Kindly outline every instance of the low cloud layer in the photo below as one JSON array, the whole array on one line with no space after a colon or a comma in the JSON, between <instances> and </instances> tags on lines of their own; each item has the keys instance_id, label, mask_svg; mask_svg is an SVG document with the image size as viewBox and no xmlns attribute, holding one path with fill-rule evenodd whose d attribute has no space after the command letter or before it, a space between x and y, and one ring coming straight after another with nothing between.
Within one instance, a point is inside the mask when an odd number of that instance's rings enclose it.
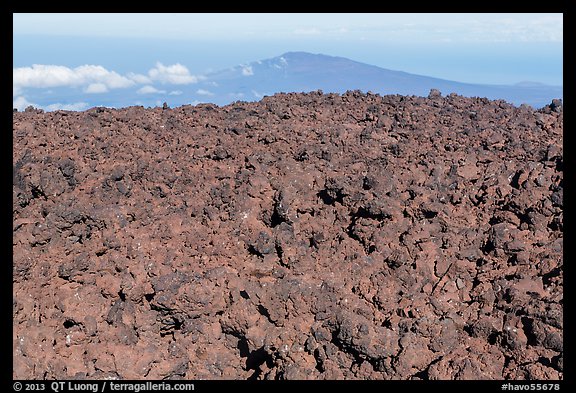
<instances>
[{"instance_id":1,"label":"low cloud layer","mask_svg":"<svg viewBox=\"0 0 576 393\"><path fill-rule=\"evenodd\" d=\"M35 106L33 103L29 102L26 98L22 96L19 96L13 99L13 108L15 108L21 111L28 107L29 106Z\"/></svg>"},{"instance_id":2,"label":"low cloud layer","mask_svg":"<svg viewBox=\"0 0 576 393\"><path fill-rule=\"evenodd\" d=\"M64 66L52 65L40 65L36 64L30 67L13 68L13 87L17 89L34 88L73 87L77 87L88 86L92 84L97 84L104 86L108 89L125 88L135 85L134 81L113 71L110 71L101 66L93 65L85 65L74 68L69 68Z\"/></svg>"},{"instance_id":3,"label":"low cloud layer","mask_svg":"<svg viewBox=\"0 0 576 393\"><path fill-rule=\"evenodd\" d=\"M32 89L77 89L87 95L92 95L108 93L112 90L133 88L136 93L142 95L162 94L175 95L183 94L181 90L164 90L153 85L155 84L180 86L196 83L204 77L192 75L187 67L179 63L171 65L165 65L158 61L145 75L131 72L123 75L99 65L84 65L74 68L58 65L49 65L37 64L27 67L13 68L13 107L22 110L30 105L47 110L65 109L70 110L83 110L90 106L85 101L74 103L58 103L41 106L29 101L26 94ZM53 92L45 91L49 95Z\"/></svg>"},{"instance_id":4,"label":"low cloud layer","mask_svg":"<svg viewBox=\"0 0 576 393\"><path fill-rule=\"evenodd\" d=\"M130 73L124 76L97 65L85 65L74 68L56 65L42 65L36 64L30 67L13 68L13 96L20 94L23 89L30 88L84 87L84 91L88 93L99 93L106 92L112 89L126 88L141 84L147 85L157 82L162 84L183 85L195 83L200 79L198 76L192 75L186 67L178 63L167 66L159 62L154 67L150 69L147 76L142 74Z\"/></svg>"},{"instance_id":5,"label":"low cloud layer","mask_svg":"<svg viewBox=\"0 0 576 393\"><path fill-rule=\"evenodd\" d=\"M73 103L57 103L51 104L41 108L48 111L62 110L77 111L81 111L89 108L89 104L85 102L77 102ZM25 109L30 106L38 108L42 106L29 101L23 96L19 96L13 99L13 107L21 111L25 110Z\"/></svg>"},{"instance_id":6,"label":"low cloud layer","mask_svg":"<svg viewBox=\"0 0 576 393\"><path fill-rule=\"evenodd\" d=\"M86 109L89 108L89 104L85 102L79 102L75 103L70 103L66 104L60 103L51 104L45 107L46 111L62 110L75 111L81 111Z\"/></svg>"}]
</instances>

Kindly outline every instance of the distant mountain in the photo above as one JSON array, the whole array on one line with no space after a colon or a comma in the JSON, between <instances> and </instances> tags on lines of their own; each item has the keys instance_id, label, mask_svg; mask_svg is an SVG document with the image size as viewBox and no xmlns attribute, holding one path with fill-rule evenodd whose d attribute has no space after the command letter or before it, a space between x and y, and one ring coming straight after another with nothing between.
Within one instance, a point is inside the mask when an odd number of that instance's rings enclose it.
<instances>
[{"instance_id":1,"label":"distant mountain","mask_svg":"<svg viewBox=\"0 0 576 393\"><path fill-rule=\"evenodd\" d=\"M136 85L129 88L112 89L102 94L86 94L83 89L68 86L49 88L31 88L26 91L26 100L45 108L67 105L71 107L84 107L103 106L120 108L133 105L158 106L165 102L174 107L186 104L211 103L225 105L235 101L256 101L279 92L307 92L321 90L326 93L343 93L349 90L378 93L382 95L391 94L427 96L431 89L438 89L444 95L455 93L470 97L486 97L492 99L502 99L519 106L524 102L538 109L547 105L555 98L563 98L562 86L551 86L525 80L514 85L488 85L463 83L386 69L354 61L346 58L300 52L289 52L277 57L240 65L200 76L197 83L187 84L157 84L153 86Z\"/></svg>"},{"instance_id":2,"label":"distant mountain","mask_svg":"<svg viewBox=\"0 0 576 393\"><path fill-rule=\"evenodd\" d=\"M195 90L182 94L192 101L211 102L221 105L237 100L253 101L278 92L306 92L320 89L325 92L343 93L348 90L359 90L382 94L393 94L427 96L431 89L438 89L445 95L453 93L471 97L476 96L494 99L502 99L517 105L525 103L538 108L548 104L555 98L563 98L562 86L552 86L531 82L521 82L515 85L489 85L464 83L385 69L344 58L303 52L290 52L274 58L258 61L207 74L204 79L190 88Z\"/></svg>"}]
</instances>

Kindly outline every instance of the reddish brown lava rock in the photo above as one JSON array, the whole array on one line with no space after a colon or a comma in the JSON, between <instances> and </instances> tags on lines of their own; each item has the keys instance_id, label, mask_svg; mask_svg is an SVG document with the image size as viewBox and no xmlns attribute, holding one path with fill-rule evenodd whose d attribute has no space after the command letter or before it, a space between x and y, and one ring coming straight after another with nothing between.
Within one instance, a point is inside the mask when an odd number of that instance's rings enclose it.
<instances>
[{"instance_id":1,"label":"reddish brown lava rock","mask_svg":"<svg viewBox=\"0 0 576 393\"><path fill-rule=\"evenodd\" d=\"M563 378L563 280L563 116L560 104L536 110L485 99L432 95L428 98L364 94L356 91L343 94L279 94L256 103L239 102L223 107L208 104L175 108L90 109L84 112L15 112L13 118L13 284L13 377L17 379L544 379Z\"/></svg>"}]
</instances>

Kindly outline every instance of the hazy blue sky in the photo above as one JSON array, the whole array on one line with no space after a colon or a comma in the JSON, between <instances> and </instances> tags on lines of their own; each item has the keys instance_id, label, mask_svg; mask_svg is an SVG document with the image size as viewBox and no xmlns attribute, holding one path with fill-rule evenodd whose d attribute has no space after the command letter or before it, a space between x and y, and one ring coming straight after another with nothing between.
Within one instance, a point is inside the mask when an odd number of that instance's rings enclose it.
<instances>
[{"instance_id":1,"label":"hazy blue sky","mask_svg":"<svg viewBox=\"0 0 576 393\"><path fill-rule=\"evenodd\" d=\"M124 88L131 84L118 78L128 77L133 83L144 83L144 79L132 78L128 75L148 75L150 71L173 75L183 73L195 77L208 72L279 55L289 51L305 51L345 57L386 68L470 83L509 84L525 81L562 85L563 14L13 14L13 34L14 99L24 103L30 89L61 87L67 85L82 85L90 93L103 93L115 88ZM34 64L44 66L57 66L31 69ZM81 69L81 77L76 67L93 66ZM145 83L158 82L148 78Z\"/></svg>"},{"instance_id":2,"label":"hazy blue sky","mask_svg":"<svg viewBox=\"0 0 576 393\"><path fill-rule=\"evenodd\" d=\"M345 41L362 40L376 41L429 43L448 42L562 42L562 14L361 14L273 14L263 13L259 14L14 14L14 34L67 35L113 37L147 37L177 39L228 40L292 39L297 40L307 36Z\"/></svg>"}]
</instances>

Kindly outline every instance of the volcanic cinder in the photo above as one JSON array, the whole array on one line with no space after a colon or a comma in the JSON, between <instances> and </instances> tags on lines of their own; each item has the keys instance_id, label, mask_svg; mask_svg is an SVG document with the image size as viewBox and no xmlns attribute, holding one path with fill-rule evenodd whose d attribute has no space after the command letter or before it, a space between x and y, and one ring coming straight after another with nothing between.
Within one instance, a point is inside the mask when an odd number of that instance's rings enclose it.
<instances>
[{"instance_id":1,"label":"volcanic cinder","mask_svg":"<svg viewBox=\"0 0 576 393\"><path fill-rule=\"evenodd\" d=\"M382 96L353 91L342 94L279 94L254 103L239 102L222 107L207 104L169 108L90 109L84 112L44 112L32 109L13 114L13 378L22 379L563 379L563 114L560 100L538 110L497 101L433 93L428 97Z\"/></svg>"}]
</instances>

